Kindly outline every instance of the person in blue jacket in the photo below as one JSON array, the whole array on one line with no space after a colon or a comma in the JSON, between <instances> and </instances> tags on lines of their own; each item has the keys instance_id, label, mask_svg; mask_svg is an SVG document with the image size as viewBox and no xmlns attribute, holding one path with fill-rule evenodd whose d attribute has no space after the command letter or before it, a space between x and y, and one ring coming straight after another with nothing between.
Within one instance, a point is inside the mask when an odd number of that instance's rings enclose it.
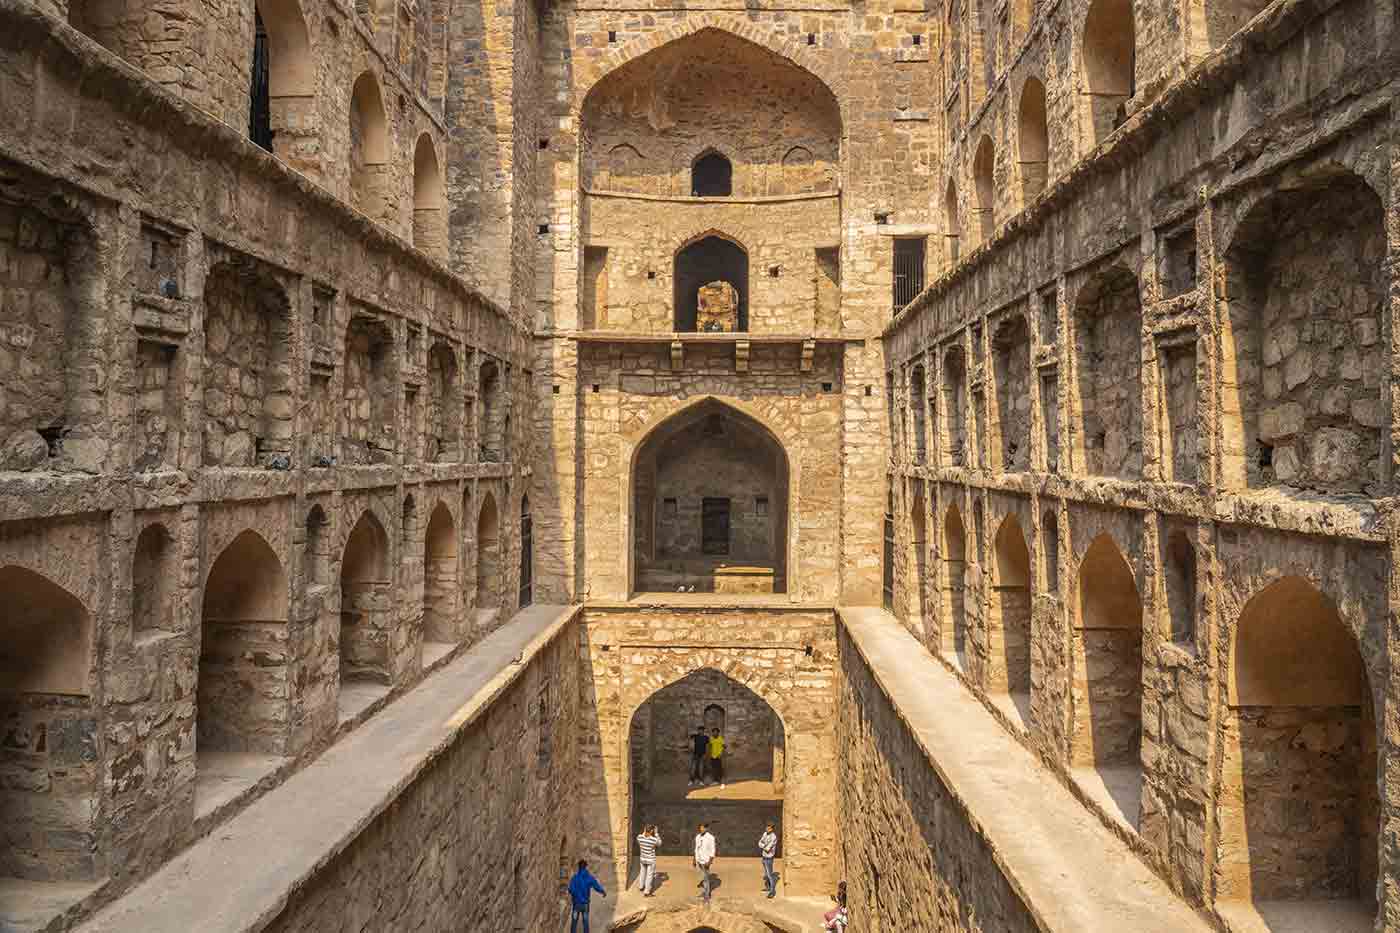
<instances>
[{"instance_id":1,"label":"person in blue jacket","mask_svg":"<svg viewBox=\"0 0 1400 933\"><path fill-rule=\"evenodd\" d=\"M589 924L589 905L592 891L596 890L601 896L606 897L606 891L594 876L589 872L587 860L579 860L577 871L568 884L568 888L572 901L572 911L570 933L577 933L578 920L582 919L582 933L590 933Z\"/></svg>"}]
</instances>

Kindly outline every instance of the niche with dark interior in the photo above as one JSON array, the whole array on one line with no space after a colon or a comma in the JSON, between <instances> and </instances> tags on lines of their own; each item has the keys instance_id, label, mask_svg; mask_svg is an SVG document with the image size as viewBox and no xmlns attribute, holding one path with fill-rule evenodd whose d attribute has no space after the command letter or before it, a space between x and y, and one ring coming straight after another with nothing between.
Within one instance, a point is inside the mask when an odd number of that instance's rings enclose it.
<instances>
[{"instance_id":1,"label":"niche with dark interior","mask_svg":"<svg viewBox=\"0 0 1400 933\"><path fill-rule=\"evenodd\" d=\"M716 151L709 151L697 158L692 165L692 197L729 197L732 193L732 165L726 157Z\"/></svg>"},{"instance_id":2,"label":"niche with dark interior","mask_svg":"<svg viewBox=\"0 0 1400 933\"><path fill-rule=\"evenodd\" d=\"M737 295L737 331L748 331L748 302L749 288L748 255L740 245L719 235L709 235L687 246L678 252L675 259L674 286L675 330L679 332L693 332L697 330L698 295L700 287L719 281L726 282L734 288Z\"/></svg>"}]
</instances>

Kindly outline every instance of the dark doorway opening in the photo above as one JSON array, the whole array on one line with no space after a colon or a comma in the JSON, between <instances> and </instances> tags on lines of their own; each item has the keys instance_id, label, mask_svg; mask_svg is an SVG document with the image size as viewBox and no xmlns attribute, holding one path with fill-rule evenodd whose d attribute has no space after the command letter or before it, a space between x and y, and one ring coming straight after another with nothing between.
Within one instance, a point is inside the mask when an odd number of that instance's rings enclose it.
<instances>
[{"instance_id":1,"label":"dark doorway opening","mask_svg":"<svg viewBox=\"0 0 1400 933\"><path fill-rule=\"evenodd\" d=\"M710 235L687 246L678 253L675 260L674 287L675 331L680 332L695 332L697 328L697 314L699 306L699 291L701 287L716 282L727 282L737 293L737 331L748 331L748 257L744 249L734 242L717 235Z\"/></svg>"},{"instance_id":2,"label":"dark doorway opening","mask_svg":"<svg viewBox=\"0 0 1400 933\"><path fill-rule=\"evenodd\" d=\"M730 551L730 513L731 502L730 498L714 497L705 497L702 502L702 552L707 555L728 555Z\"/></svg>"},{"instance_id":3,"label":"dark doorway opening","mask_svg":"<svg viewBox=\"0 0 1400 933\"><path fill-rule=\"evenodd\" d=\"M249 138L258 146L269 152L273 150L273 132L271 124L270 95L270 68L268 36L261 16L255 10L255 32L250 93L251 100Z\"/></svg>"},{"instance_id":4,"label":"dark doorway opening","mask_svg":"<svg viewBox=\"0 0 1400 933\"><path fill-rule=\"evenodd\" d=\"M692 197L729 197L732 192L732 166L729 160L718 152L709 152L697 159L692 166Z\"/></svg>"}]
</instances>

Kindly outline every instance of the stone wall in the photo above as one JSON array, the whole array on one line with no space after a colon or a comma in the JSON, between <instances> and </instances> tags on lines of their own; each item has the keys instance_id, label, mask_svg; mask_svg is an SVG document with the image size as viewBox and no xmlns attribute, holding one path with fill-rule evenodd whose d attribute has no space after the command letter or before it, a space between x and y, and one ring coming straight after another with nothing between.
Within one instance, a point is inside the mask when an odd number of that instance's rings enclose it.
<instances>
[{"instance_id":1,"label":"stone wall","mask_svg":"<svg viewBox=\"0 0 1400 933\"><path fill-rule=\"evenodd\" d=\"M321 869L305 888L292 892L284 909L266 929L277 931L344 931L364 929L415 929L546 930L562 923L561 873L572 867L574 811L566 802L575 778L580 690L576 625L570 624L542 649L461 735L439 754L355 840Z\"/></svg>"},{"instance_id":2,"label":"stone wall","mask_svg":"<svg viewBox=\"0 0 1400 933\"><path fill-rule=\"evenodd\" d=\"M31 75L46 91L13 98L3 170L11 323L1 353L24 378L6 383L1 421L9 441L0 486L0 568L9 600L23 607L6 638L31 658L53 657L54 680L25 681L31 662L6 663L5 766L31 775L3 794L7 823L22 828L4 842L4 874L51 880L110 880L95 897L120 891L225 814L196 790L219 783L207 753L250 749L266 755L281 775L309 759L355 719L341 691L341 613L345 601L341 565L351 530L368 513L382 530L376 564L383 606L381 698L418 680L424 665L425 601L453 602L462 624L432 627L456 651L511 615L519 602L521 506L529 491L522 430L503 436L498 462L484 465L461 449L429 466L411 433L423 419L400 399L426 390L428 334L460 360L488 354L523 373L527 338L505 312L396 235L400 227L377 225L222 123L132 70L32 4L0 5L7 72ZM354 318L371 318L382 327L380 382L347 413L354 386L347 346ZM363 400L396 446L363 466L346 439ZM478 574L477 518L489 497L498 515L490 573ZM518 376L501 387L500 405L528 419L531 407ZM428 517L437 514L433 589L423 587ZM484 581L499 612L479 621L473 614Z\"/></svg>"},{"instance_id":3,"label":"stone wall","mask_svg":"<svg viewBox=\"0 0 1400 933\"><path fill-rule=\"evenodd\" d=\"M1382 633L1393 608L1391 565L1396 540L1381 503L1394 480L1393 405L1373 419L1371 391L1386 399L1397 365L1383 337L1395 290L1383 230L1394 226L1389 110L1393 96L1390 14L1364 2L1307 12L1286 3L1248 25L1253 37L1224 40L1216 10L1184 29L1188 55L1172 66L1146 40L1171 20L1137 6L1137 83L1120 128L1098 125L1072 90L1100 19L1074 5L1034 14L1023 41L949 150L972 170L979 120L999 152L1026 151L1026 115L1013 96L1039 68L1048 92L1049 140L1045 195L1019 200L1015 162L996 160L994 218L982 249L966 251L884 333L895 395L891 476L896 614L979 693L1019 738L1042 753L1081 800L1191 903L1238 924L1251 899L1349 898L1355 915L1395 924L1394 858L1374 840L1396 803L1370 775L1390 768L1391 728L1365 724L1364 698L1390 695L1396 680ZM1252 651L1239 640L1255 599L1266 601L1274 642L1298 647L1287 679L1349 685L1355 696L1287 709L1236 704L1230 686ZM1005 703L996 656L1005 618L997 537L1009 515L1021 526L1030 554L1030 703ZM1277 858L1268 842L1285 831L1262 803L1289 779L1314 789L1289 806L1292 859ZM1004 316L1020 312L1030 321L1028 354L1013 364L994 337ZM1285 591L1327 621L1291 637L1276 593ZM1030 436L1025 474L1004 462L1007 431ZM1327 86L1344 86L1366 104L1338 122ZM929 398L925 465L912 438L919 394ZM1007 379L1026 387L1029 427L1002 400ZM1334 53L1306 57L1322 35L1345 37ZM1231 102L1246 98L1269 103L1241 114ZM1204 134L1188 145L1178 130L1190 124Z\"/></svg>"},{"instance_id":4,"label":"stone wall","mask_svg":"<svg viewBox=\"0 0 1400 933\"><path fill-rule=\"evenodd\" d=\"M945 786L901 716L846 635L841 635L836 717L838 755L842 765L837 782L836 819L840 843L841 876L847 880L853 928L890 933L900 930L978 931L1033 931L1041 928L1001 870L988 842L979 834L975 818L960 805L955 789Z\"/></svg>"}]
</instances>

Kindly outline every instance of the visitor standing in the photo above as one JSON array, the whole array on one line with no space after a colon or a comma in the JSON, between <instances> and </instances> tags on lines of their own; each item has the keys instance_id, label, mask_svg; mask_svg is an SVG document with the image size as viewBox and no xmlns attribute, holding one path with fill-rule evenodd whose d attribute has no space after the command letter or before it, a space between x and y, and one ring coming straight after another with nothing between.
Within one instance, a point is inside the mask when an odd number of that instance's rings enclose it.
<instances>
[{"instance_id":1,"label":"visitor standing","mask_svg":"<svg viewBox=\"0 0 1400 933\"><path fill-rule=\"evenodd\" d=\"M714 728L708 743L708 751L712 780L722 788L725 787L724 775L723 756L725 744L724 739L718 728Z\"/></svg>"},{"instance_id":2,"label":"visitor standing","mask_svg":"<svg viewBox=\"0 0 1400 933\"><path fill-rule=\"evenodd\" d=\"M694 861L696 866L701 872L702 897L706 904L710 902L713 885L711 871L711 867L717 851L716 841L713 835L709 832L706 824L700 823L698 829L694 844Z\"/></svg>"},{"instance_id":3,"label":"visitor standing","mask_svg":"<svg viewBox=\"0 0 1400 933\"><path fill-rule=\"evenodd\" d=\"M640 886L643 896L648 897L652 896L652 889L654 885L657 853L661 840L658 829L655 824L648 824L637 838L638 843L641 869L640 878Z\"/></svg>"},{"instance_id":4,"label":"visitor standing","mask_svg":"<svg viewBox=\"0 0 1400 933\"><path fill-rule=\"evenodd\" d=\"M580 919L582 920L582 933L589 933L589 905L592 891L596 890L601 896L606 897L605 890L595 877L589 872L587 860L579 860L577 871L569 883L568 888L572 901L572 911L570 933L577 933L577 926Z\"/></svg>"},{"instance_id":5,"label":"visitor standing","mask_svg":"<svg viewBox=\"0 0 1400 933\"><path fill-rule=\"evenodd\" d=\"M705 778L705 767L708 750L709 740L703 725L697 725L695 731L691 737L692 744L690 770L690 786L701 784Z\"/></svg>"},{"instance_id":6,"label":"visitor standing","mask_svg":"<svg viewBox=\"0 0 1400 933\"><path fill-rule=\"evenodd\" d=\"M774 870L774 863L778 842L774 824L770 822L766 824L765 831L761 836L758 842L767 897L771 899L776 896L776 876Z\"/></svg>"}]
</instances>

